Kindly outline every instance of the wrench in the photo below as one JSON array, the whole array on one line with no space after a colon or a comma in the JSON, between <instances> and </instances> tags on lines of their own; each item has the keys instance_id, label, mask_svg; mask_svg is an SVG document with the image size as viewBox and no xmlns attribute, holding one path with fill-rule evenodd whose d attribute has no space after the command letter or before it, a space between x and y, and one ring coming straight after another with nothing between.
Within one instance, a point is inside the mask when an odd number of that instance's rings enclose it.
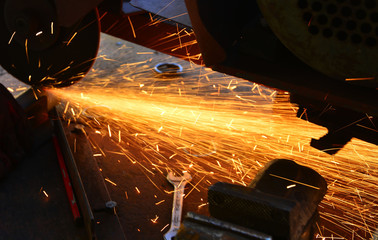
<instances>
[{"instance_id":1,"label":"wrench","mask_svg":"<svg viewBox=\"0 0 378 240\"><path fill-rule=\"evenodd\" d=\"M164 235L164 239L167 240L173 240L177 233L180 226L181 220L182 210L184 191L185 185L192 180L192 178L190 174L186 172L185 172L183 176L176 176L172 173L174 172L169 172L167 176L167 180L174 186L174 191L173 204L171 221L171 225L169 231Z\"/></svg>"}]
</instances>

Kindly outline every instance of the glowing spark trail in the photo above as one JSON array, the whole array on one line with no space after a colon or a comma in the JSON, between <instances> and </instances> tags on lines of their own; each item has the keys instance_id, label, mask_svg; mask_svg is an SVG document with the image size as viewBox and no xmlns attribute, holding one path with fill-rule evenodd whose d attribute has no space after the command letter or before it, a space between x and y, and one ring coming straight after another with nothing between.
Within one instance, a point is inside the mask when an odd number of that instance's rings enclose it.
<instances>
[{"instance_id":1,"label":"glowing spark trail","mask_svg":"<svg viewBox=\"0 0 378 240\"><path fill-rule=\"evenodd\" d=\"M127 16L128 18L129 23L132 30L133 36L135 39L136 37L136 35L134 27L130 18L130 16Z\"/></svg>"},{"instance_id":2,"label":"glowing spark trail","mask_svg":"<svg viewBox=\"0 0 378 240\"><path fill-rule=\"evenodd\" d=\"M16 33L16 32L16 31L12 33L14 34L12 34L10 39L8 43L8 45L11 44L12 41Z\"/></svg>"},{"instance_id":3,"label":"glowing spark trail","mask_svg":"<svg viewBox=\"0 0 378 240\"><path fill-rule=\"evenodd\" d=\"M28 45L28 39L25 39L25 49L27 61L29 64L29 60Z\"/></svg>"},{"instance_id":4,"label":"glowing spark trail","mask_svg":"<svg viewBox=\"0 0 378 240\"><path fill-rule=\"evenodd\" d=\"M99 70L91 72L87 78L67 89L53 89L49 91L63 100L69 101L69 106L77 109L75 117L67 110L68 104L63 102L60 107L65 119L85 123L89 140L98 152L109 154L117 152L117 159L137 166L146 177L146 182L153 185L157 192L166 194L167 190L154 182L158 176L165 177L167 172L172 171L179 173L187 170L193 177L188 198L195 193L205 193L210 185L218 181L224 181L247 186L264 164L273 159L284 158L293 160L300 164L314 169L326 179L328 184L328 191L319 208L321 221L319 222L318 237L326 239L371 239L378 226L378 147L354 138L335 155L331 156L310 146L311 137L317 139L327 133L326 129L296 117L296 106L290 103L288 94L263 87L259 85L223 75L198 66L186 65L185 79L180 76L167 79L157 78L152 69L155 64L152 59L136 63L124 64L110 74L105 74ZM112 144L111 150L98 148L95 139L108 139ZM145 195L145 191L138 185L134 190L135 194ZM199 199L196 205L201 210L208 205ZM154 199L153 206L160 207L166 204ZM290 181L288 188L296 186ZM77 114L86 108L85 114ZM375 126L365 126L375 130ZM80 97L83 91L86 98ZM154 214L145 219L154 218Z\"/></svg>"},{"instance_id":5,"label":"glowing spark trail","mask_svg":"<svg viewBox=\"0 0 378 240\"><path fill-rule=\"evenodd\" d=\"M72 36L67 43L67 47L75 37L77 34L77 32L75 32Z\"/></svg>"},{"instance_id":6,"label":"glowing spark trail","mask_svg":"<svg viewBox=\"0 0 378 240\"><path fill-rule=\"evenodd\" d=\"M320 188L309 185L304 183L289 179L285 178L284 177L272 174L268 174L271 176L286 180L292 182L305 186L319 190Z\"/></svg>"}]
</instances>

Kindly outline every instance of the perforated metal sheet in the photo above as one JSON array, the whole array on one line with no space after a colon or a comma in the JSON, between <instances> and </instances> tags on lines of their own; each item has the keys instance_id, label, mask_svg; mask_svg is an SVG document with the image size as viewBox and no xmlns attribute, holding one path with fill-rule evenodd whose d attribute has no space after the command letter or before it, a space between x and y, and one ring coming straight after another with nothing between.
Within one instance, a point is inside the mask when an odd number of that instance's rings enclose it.
<instances>
[{"instance_id":1,"label":"perforated metal sheet","mask_svg":"<svg viewBox=\"0 0 378 240\"><path fill-rule=\"evenodd\" d=\"M269 24L271 28L284 45L303 61L315 69L327 75L336 79L369 86L370 87L378 87L378 82L377 78L378 72L378 5L377 0L335 0L331 1L313 0L281 1L271 0L257 0L260 8L266 20Z\"/></svg>"}]
</instances>

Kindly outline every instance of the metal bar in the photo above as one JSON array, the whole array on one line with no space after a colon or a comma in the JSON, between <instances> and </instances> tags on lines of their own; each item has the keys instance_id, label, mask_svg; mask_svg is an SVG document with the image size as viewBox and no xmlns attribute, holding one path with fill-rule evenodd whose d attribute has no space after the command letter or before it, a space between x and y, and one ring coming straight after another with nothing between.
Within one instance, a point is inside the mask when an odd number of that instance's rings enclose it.
<instances>
[{"instance_id":1,"label":"metal bar","mask_svg":"<svg viewBox=\"0 0 378 240\"><path fill-rule=\"evenodd\" d=\"M95 234L94 229L95 223L93 213L84 188L82 181L75 162L71 149L67 140L65 136L63 126L60 120L58 113L54 107L52 111L53 121L56 132L62 152L73 186L74 191L76 196L83 216L84 224L89 239L95 239Z\"/></svg>"}]
</instances>

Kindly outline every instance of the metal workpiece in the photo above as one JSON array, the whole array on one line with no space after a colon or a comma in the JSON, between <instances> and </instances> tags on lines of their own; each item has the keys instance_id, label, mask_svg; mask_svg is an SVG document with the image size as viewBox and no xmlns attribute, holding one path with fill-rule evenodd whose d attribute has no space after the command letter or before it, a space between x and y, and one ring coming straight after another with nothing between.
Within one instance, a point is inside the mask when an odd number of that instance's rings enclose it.
<instances>
[{"instance_id":1,"label":"metal workpiece","mask_svg":"<svg viewBox=\"0 0 378 240\"><path fill-rule=\"evenodd\" d=\"M247 228L234 224L211 217L200 215L192 212L188 212L175 238L177 240L194 240L192 239L201 240L215 239L220 240L273 240L272 236Z\"/></svg>"},{"instance_id":2,"label":"metal workpiece","mask_svg":"<svg viewBox=\"0 0 378 240\"><path fill-rule=\"evenodd\" d=\"M86 226L90 237L98 239L112 239L122 240L126 239L125 234L119 220L117 213L117 209L118 203L111 199L99 166L93 156L93 153L85 133L85 126L81 124L73 124L68 126L63 127L64 135L68 144L73 159L77 170L75 170L80 175L80 179L82 186L78 189L79 193L77 194L85 195L87 201L84 205L84 210L90 212L90 221L86 223ZM59 114L61 109L57 110Z\"/></svg>"},{"instance_id":3,"label":"metal workpiece","mask_svg":"<svg viewBox=\"0 0 378 240\"><path fill-rule=\"evenodd\" d=\"M327 185L325 181L318 173L311 169L297 164L291 160L278 159L270 162L260 171L252 182L249 187L219 182L211 186L208 192L209 210L211 215L216 218L236 224L271 235L275 238L297 240L312 239L313 233L313 225L317 216L317 207L325 194L327 189Z\"/></svg>"},{"instance_id":4,"label":"metal workpiece","mask_svg":"<svg viewBox=\"0 0 378 240\"><path fill-rule=\"evenodd\" d=\"M95 234L94 227L95 225L94 218L90 203L89 203L87 195L77 166L72 152L68 141L66 137L63 125L59 118L58 113L55 108L53 112L55 121L54 122L60 147L61 147L63 156L64 157L68 172L69 172L76 198L77 198L78 202L81 212L88 239L95 239Z\"/></svg>"}]
</instances>

